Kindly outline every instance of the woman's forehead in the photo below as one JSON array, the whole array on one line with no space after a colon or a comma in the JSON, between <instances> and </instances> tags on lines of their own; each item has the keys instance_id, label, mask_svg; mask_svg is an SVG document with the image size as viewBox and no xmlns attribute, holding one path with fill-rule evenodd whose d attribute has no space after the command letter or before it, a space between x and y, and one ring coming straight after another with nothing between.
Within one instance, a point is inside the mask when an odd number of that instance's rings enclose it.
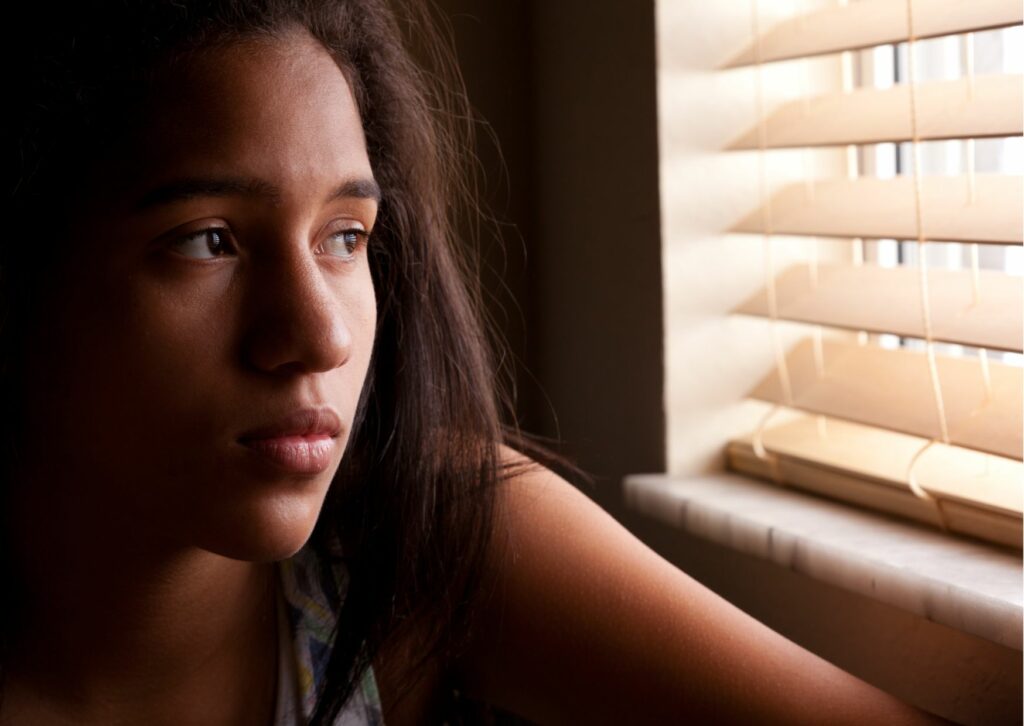
<instances>
[{"instance_id":1,"label":"woman's forehead","mask_svg":"<svg viewBox=\"0 0 1024 726\"><path fill-rule=\"evenodd\" d=\"M347 79L326 49L304 30L279 37L246 39L200 52L170 67L158 77L127 157L134 170L132 187L135 191L167 179L201 176L262 178L287 194L290 189L314 189L323 185L336 186L340 179L373 178L358 108Z\"/></svg>"}]
</instances>

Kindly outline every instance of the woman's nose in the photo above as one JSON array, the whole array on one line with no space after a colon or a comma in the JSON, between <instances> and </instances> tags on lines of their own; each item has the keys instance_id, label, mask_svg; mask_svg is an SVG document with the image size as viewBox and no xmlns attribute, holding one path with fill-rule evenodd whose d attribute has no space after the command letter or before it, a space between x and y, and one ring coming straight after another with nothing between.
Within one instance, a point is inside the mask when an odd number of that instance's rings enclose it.
<instances>
[{"instance_id":1,"label":"woman's nose","mask_svg":"<svg viewBox=\"0 0 1024 726\"><path fill-rule=\"evenodd\" d=\"M244 349L249 364L262 371L281 375L330 371L344 364L352 351L352 335L345 322L338 288L326 279L314 255L308 251L279 256L266 264L258 274L253 270L248 291L252 313Z\"/></svg>"}]
</instances>

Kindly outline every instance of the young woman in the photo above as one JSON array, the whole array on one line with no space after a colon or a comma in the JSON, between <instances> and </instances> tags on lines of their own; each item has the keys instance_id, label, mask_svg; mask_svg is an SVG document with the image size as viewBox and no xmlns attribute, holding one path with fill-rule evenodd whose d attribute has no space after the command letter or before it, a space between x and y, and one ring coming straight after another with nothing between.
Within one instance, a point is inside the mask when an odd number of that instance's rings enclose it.
<instances>
[{"instance_id":1,"label":"young woman","mask_svg":"<svg viewBox=\"0 0 1024 726\"><path fill-rule=\"evenodd\" d=\"M402 49L401 26L383 0L125 0L52 9L35 5L8 19L5 232L0 250L4 416L2 724L399 724L437 721L453 689L541 722L697 722L924 723L926 717L774 634L663 561L565 482L517 452L524 445L502 427L492 362L452 231L465 188L458 171L458 100L431 86ZM424 42L423 12L408 10L405 25Z\"/></svg>"}]
</instances>

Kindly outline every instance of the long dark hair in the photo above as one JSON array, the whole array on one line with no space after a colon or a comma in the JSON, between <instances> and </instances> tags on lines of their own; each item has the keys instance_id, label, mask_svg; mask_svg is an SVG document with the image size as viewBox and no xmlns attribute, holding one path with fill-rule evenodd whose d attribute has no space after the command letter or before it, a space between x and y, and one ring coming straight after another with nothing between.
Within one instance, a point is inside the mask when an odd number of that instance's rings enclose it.
<instances>
[{"instance_id":1,"label":"long dark hair","mask_svg":"<svg viewBox=\"0 0 1024 726\"><path fill-rule=\"evenodd\" d=\"M4 205L7 240L25 239L41 217L58 240L86 175L130 128L156 73L203 49L254 35L275 35L297 25L305 28L327 48L350 81L361 113L370 160L383 197L369 255L378 301L378 326L372 360L345 458L333 482L310 545L325 551L333 537L344 543L350 582L313 722L329 724L384 643L411 631L422 635L406 671L406 686L426 659L456 653L472 608L493 523L495 484L508 474L497 445L504 441L522 449L526 444L500 422L508 405L498 390L490 344L480 320L480 295L464 245L455 244L456 232L476 211L463 150L472 136L468 111L451 58L425 7L410 1L395 9L384 0L120 0L101 4L77 3L56 13L21 8L22 18L9 18L4 50L12 128L4 139ZM19 350L46 281L22 276L22 245L2 244L0 250L2 395L8 412L18 411ZM411 60L402 36L412 36L434 66L427 72ZM17 423L8 423L8 440L17 440ZM54 210L53 199L67 199L65 210Z\"/></svg>"}]
</instances>

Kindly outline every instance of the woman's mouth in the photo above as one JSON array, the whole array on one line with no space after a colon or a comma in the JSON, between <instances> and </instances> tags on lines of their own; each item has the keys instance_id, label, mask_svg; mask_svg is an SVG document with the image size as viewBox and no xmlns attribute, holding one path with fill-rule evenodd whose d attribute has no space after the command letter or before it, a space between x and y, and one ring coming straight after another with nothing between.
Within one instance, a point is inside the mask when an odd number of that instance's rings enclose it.
<instances>
[{"instance_id":1,"label":"woman's mouth","mask_svg":"<svg viewBox=\"0 0 1024 726\"><path fill-rule=\"evenodd\" d=\"M239 442L271 463L290 473L301 474L319 474L330 466L334 457L335 439L325 434L310 434L308 435L291 435L269 438L246 439Z\"/></svg>"},{"instance_id":2,"label":"woman's mouth","mask_svg":"<svg viewBox=\"0 0 1024 726\"><path fill-rule=\"evenodd\" d=\"M325 470L331 465L342 427L341 420L335 411L329 407L302 409L280 417L243 435L238 442L259 455L261 459L289 473L300 474L317 474Z\"/></svg>"}]
</instances>

